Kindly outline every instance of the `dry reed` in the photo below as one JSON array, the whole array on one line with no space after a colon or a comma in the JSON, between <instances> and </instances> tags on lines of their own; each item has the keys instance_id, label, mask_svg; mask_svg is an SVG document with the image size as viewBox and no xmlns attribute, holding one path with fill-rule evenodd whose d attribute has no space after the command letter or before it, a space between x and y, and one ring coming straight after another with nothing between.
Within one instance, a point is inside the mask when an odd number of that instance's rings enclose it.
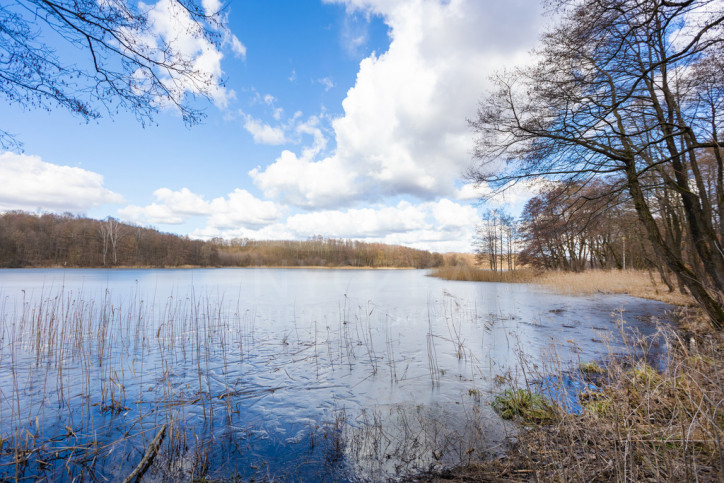
<instances>
[{"instance_id":1,"label":"dry reed","mask_svg":"<svg viewBox=\"0 0 724 483\"><path fill-rule=\"evenodd\" d=\"M658 275L642 270L588 270L581 272L548 271L538 274L532 282L560 293L578 295L598 293L615 294L624 294L648 299L657 300L674 305L691 305L693 301L690 296L675 291L670 293Z\"/></svg>"},{"instance_id":2,"label":"dry reed","mask_svg":"<svg viewBox=\"0 0 724 483\"><path fill-rule=\"evenodd\" d=\"M578 397L583 410L580 414L572 414L559 406L554 406L553 420L534 425L521 426L503 458L480 459L446 474L427 476L425 480L484 481L722 481L724 477L724 408L724 348L721 334L683 337L671 327L663 327L652 339L628 338L628 350L623 353L610 353L605 363L605 374L582 371L574 376L569 373L559 373L560 379L576 377L595 382L599 389L581 392ZM649 347L656 342L666 344L668 350L658 370L637 355L637 348Z\"/></svg>"},{"instance_id":3,"label":"dry reed","mask_svg":"<svg viewBox=\"0 0 724 483\"><path fill-rule=\"evenodd\" d=\"M535 271L527 269L508 271L494 271L475 268L463 263L462 265L448 266L435 269L429 275L447 280L460 281L494 282L511 283L529 283L534 281L536 275Z\"/></svg>"},{"instance_id":4,"label":"dry reed","mask_svg":"<svg viewBox=\"0 0 724 483\"><path fill-rule=\"evenodd\" d=\"M588 270L581 272L553 271L538 271L527 268L510 271L494 271L472 267L468 263L434 269L429 275L446 280L463 281L517 283L533 283L562 294L581 295L598 293L613 294L625 294L637 297L661 301L669 304L691 306L694 302L690 295L675 291L671 292L656 273L640 270Z\"/></svg>"}]
</instances>

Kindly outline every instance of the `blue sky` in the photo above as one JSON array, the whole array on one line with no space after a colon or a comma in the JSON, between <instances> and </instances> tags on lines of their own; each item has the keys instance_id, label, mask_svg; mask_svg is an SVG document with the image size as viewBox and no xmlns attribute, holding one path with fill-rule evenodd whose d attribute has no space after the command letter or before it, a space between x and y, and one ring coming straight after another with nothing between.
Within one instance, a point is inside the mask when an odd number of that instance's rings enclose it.
<instances>
[{"instance_id":1,"label":"blue sky","mask_svg":"<svg viewBox=\"0 0 724 483\"><path fill-rule=\"evenodd\" d=\"M201 238L226 237L302 239L317 235L396 243L438 251L468 251L480 210L476 191L461 178L471 159L473 136L465 120L473 116L492 72L528 61L544 22L537 0L445 0L233 0L228 9L228 28L237 41L224 44L208 67L224 73L225 85L216 89L216 98L204 105L206 121L189 129L172 109L158 114L155 125L141 126L132 115L123 112L87 123L63 111L30 111L2 102L0 128L13 133L23 144L22 152L0 152L0 210L71 212L102 219L108 216L166 231ZM523 185L492 205L508 204L516 211L531 191Z\"/></svg>"}]
</instances>

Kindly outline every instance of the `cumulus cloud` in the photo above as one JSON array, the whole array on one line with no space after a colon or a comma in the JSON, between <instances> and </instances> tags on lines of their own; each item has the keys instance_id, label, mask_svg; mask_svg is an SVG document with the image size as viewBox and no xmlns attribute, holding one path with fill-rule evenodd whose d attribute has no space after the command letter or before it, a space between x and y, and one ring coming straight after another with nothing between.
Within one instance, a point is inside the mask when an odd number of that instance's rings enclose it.
<instances>
[{"instance_id":1,"label":"cumulus cloud","mask_svg":"<svg viewBox=\"0 0 724 483\"><path fill-rule=\"evenodd\" d=\"M293 215L286 220L286 227L292 232L302 237L312 236L316 234L323 234L327 236L345 238L359 238L380 237L392 233L406 232L431 227L426 220L427 216L426 210L422 207L413 205L407 202L402 202L395 206L377 208L351 209L346 211L334 210L327 210Z\"/></svg>"},{"instance_id":2,"label":"cumulus cloud","mask_svg":"<svg viewBox=\"0 0 724 483\"><path fill-rule=\"evenodd\" d=\"M331 156L321 159L286 152L266 169L259 168L252 173L255 182L268 196L282 196L288 202L309 208L364 201L375 202L391 195L412 195L423 200L457 196L455 182L469 165L473 138L465 119L474 116L478 100L486 88L488 76L504 66L525 60L538 35L540 10L528 0L515 0L508 2L481 2L474 0L327 0L345 5L350 15L379 15L390 28L390 47L380 55L373 53L361 61L355 84L348 92L342 106L345 114L332 122L336 150ZM298 177L296 182L281 168L281 164L292 165L297 172L314 171L323 180L314 184L305 176ZM341 175L341 181L335 185L330 181Z\"/></svg>"},{"instance_id":3,"label":"cumulus cloud","mask_svg":"<svg viewBox=\"0 0 724 483\"><path fill-rule=\"evenodd\" d=\"M148 8L148 18L151 29L151 35L140 35L136 32L126 32L127 35L135 37L138 44L154 49L161 43L171 44L175 53L187 59L192 59L193 68L204 78L205 82L199 82L183 77L176 76L169 72L158 72L171 96L180 101L188 93L194 94L207 93L218 107L225 108L235 96L234 92L224 87L221 83L223 72L221 67L222 53L201 34L202 27L195 23L188 11L172 0L160 0L152 6L141 3L141 8ZM224 31L222 44L230 46L235 55L245 57L246 49L239 39L228 31ZM204 0L203 5L207 16L220 12L221 3L217 0ZM143 86L143 77L150 74L137 71L136 75L139 86Z\"/></svg>"},{"instance_id":4,"label":"cumulus cloud","mask_svg":"<svg viewBox=\"0 0 724 483\"><path fill-rule=\"evenodd\" d=\"M146 206L130 205L118 211L121 218L128 221L145 224L180 224L195 216L207 217L208 228L222 230L232 228L246 227L257 228L276 222L283 216L282 210L273 202L258 199L246 190L238 189L223 197L219 197L209 201L185 188L175 191L165 188L160 188L153 193L156 201Z\"/></svg>"},{"instance_id":5,"label":"cumulus cloud","mask_svg":"<svg viewBox=\"0 0 724 483\"><path fill-rule=\"evenodd\" d=\"M288 150L284 150L274 163L263 170L258 167L248 172L257 186L262 189L266 197L273 198L285 203L307 208L332 207L340 204L340 192L345 192L349 197L358 194L359 186L355 181L357 177L356 171L351 171L338 158L332 157L326 158L319 161L314 161L314 150L305 150L300 157Z\"/></svg>"},{"instance_id":6,"label":"cumulus cloud","mask_svg":"<svg viewBox=\"0 0 724 483\"><path fill-rule=\"evenodd\" d=\"M222 229L241 225L249 227L260 227L274 222L282 217L282 211L274 202L260 200L244 189L237 189L225 197L215 198L210 205L211 216L209 222L209 226Z\"/></svg>"},{"instance_id":7,"label":"cumulus cloud","mask_svg":"<svg viewBox=\"0 0 724 483\"><path fill-rule=\"evenodd\" d=\"M271 145L280 145L287 142L284 130L282 127L274 127L250 116L251 115L245 115L244 129L252 135L255 143Z\"/></svg>"},{"instance_id":8,"label":"cumulus cloud","mask_svg":"<svg viewBox=\"0 0 724 483\"><path fill-rule=\"evenodd\" d=\"M271 224L256 228L245 226L229 226L225 228L210 222L205 228L194 231L193 236L206 239L215 237L263 239L304 239L318 235L329 237L404 245L424 249L440 251L470 251L473 234L479 219L477 211L471 206L457 203L447 199L443 199L436 202L426 202L418 204L402 201L393 206L375 206L351 209L332 209L303 213L297 213Z\"/></svg>"},{"instance_id":9,"label":"cumulus cloud","mask_svg":"<svg viewBox=\"0 0 724 483\"><path fill-rule=\"evenodd\" d=\"M102 175L76 167L62 166L45 162L38 156L26 155L7 152L0 154L0 179L4 180L0 187L0 211L23 210L31 211L39 209L48 211L82 213L95 206L106 203L124 203L123 197L103 187L104 179Z\"/></svg>"}]
</instances>

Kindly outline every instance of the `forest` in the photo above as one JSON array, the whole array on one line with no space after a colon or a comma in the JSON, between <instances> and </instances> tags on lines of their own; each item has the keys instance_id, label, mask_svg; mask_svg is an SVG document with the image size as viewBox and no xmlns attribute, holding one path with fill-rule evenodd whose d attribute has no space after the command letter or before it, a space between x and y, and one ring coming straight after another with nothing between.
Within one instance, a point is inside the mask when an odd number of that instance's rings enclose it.
<instances>
[{"instance_id":1,"label":"forest","mask_svg":"<svg viewBox=\"0 0 724 483\"><path fill-rule=\"evenodd\" d=\"M161 232L157 230L123 223L111 217L104 220L97 220L70 214L35 214L13 211L0 215L0 267L9 268L34 267L172 267L194 266L213 267L288 266L429 268L443 265L443 258L441 254L406 247L356 241L330 239L319 236L303 241L258 241L246 239L225 240L218 238L206 241Z\"/></svg>"}]
</instances>

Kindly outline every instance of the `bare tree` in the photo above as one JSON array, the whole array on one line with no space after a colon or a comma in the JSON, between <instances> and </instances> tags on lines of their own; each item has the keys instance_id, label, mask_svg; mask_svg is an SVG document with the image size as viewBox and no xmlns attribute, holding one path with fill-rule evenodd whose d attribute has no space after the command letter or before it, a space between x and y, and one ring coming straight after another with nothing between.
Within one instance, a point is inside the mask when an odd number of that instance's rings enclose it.
<instances>
[{"instance_id":1,"label":"bare tree","mask_svg":"<svg viewBox=\"0 0 724 483\"><path fill-rule=\"evenodd\" d=\"M516 246L517 229L513 217L503 210L493 209L485 212L482 217L482 223L477 226L473 241L477 263L482 264L486 261L491 271L502 271L506 269L512 270L514 266L513 259Z\"/></svg>"},{"instance_id":2,"label":"bare tree","mask_svg":"<svg viewBox=\"0 0 724 483\"><path fill-rule=\"evenodd\" d=\"M61 107L87 120L98 119L103 111L110 113L123 109L134 113L141 122L149 121L164 106L176 106L187 123L197 123L203 113L191 103L188 95L209 97L220 84L213 74L199 68L196 62L197 53L205 47L219 46L229 35L224 26L224 16L219 12L206 11L200 0L162 0L155 6L121 0L11 0L0 3L0 96L10 103L18 104L26 108L48 110ZM167 35L159 32L158 17L162 13L153 8L162 8L177 31ZM0 147L8 147L16 141L7 132L0 130ZM197 48L192 51L182 41L185 37L198 40Z\"/></svg>"},{"instance_id":3,"label":"bare tree","mask_svg":"<svg viewBox=\"0 0 724 483\"><path fill-rule=\"evenodd\" d=\"M561 20L543 37L535 65L502 74L495 78L495 91L480 103L477 117L470 122L478 134L475 155L482 162L469 173L475 181L497 184L528 177L543 177L564 183L585 182L604 176L613 189L626 191L658 258L681 279L717 328L724 328L724 251L722 247L722 162L717 163L714 196L708 190L701 166L702 153L713 151L721 159L719 135L722 124L722 88L721 63L724 38L724 8L718 0L552 0L551 4ZM660 210L649 193L662 185L676 199L692 249L693 265L668 243L662 231Z\"/></svg>"}]
</instances>

